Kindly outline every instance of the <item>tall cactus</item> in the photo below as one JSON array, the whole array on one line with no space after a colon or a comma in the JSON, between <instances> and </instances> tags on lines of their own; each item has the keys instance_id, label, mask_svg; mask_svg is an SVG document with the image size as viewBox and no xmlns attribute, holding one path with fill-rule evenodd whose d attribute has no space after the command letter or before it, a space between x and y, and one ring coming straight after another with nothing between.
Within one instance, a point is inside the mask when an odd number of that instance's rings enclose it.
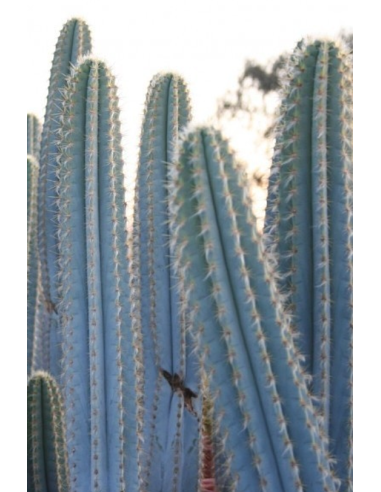
<instances>
[{"instance_id":1,"label":"tall cactus","mask_svg":"<svg viewBox=\"0 0 381 492\"><path fill-rule=\"evenodd\" d=\"M60 370L58 364L61 358L59 347L59 333L57 312L58 288L57 281L58 277L57 208L57 145L56 141L59 124L59 116L62 110L62 92L64 88L72 66L76 64L79 58L91 51L91 41L89 29L85 22L79 19L71 19L64 26L61 32L57 43L52 65L46 110L42 134L38 198L38 244L41 267L41 274L43 294L42 303L39 307L40 339L36 341L38 351L43 357L35 362L36 367L48 370L58 378Z\"/></svg>"},{"instance_id":2,"label":"tall cactus","mask_svg":"<svg viewBox=\"0 0 381 492\"><path fill-rule=\"evenodd\" d=\"M139 421L144 430L144 443L140 446L139 459L141 465L140 480L141 490L170 492L197 491L198 447L198 435L200 403L196 396L198 392L198 375L187 328L188 322L183 292L178 287L178 280L174 272L170 242L170 229L167 191L169 176L180 132L190 120L190 104L187 88L182 78L173 74L160 74L151 81L147 97L141 137L140 154L135 194L132 259L131 294L132 317L134 329L142 339L144 367L143 400Z\"/></svg>"},{"instance_id":3,"label":"tall cactus","mask_svg":"<svg viewBox=\"0 0 381 492\"><path fill-rule=\"evenodd\" d=\"M136 352L130 329L125 198L121 138L117 90L113 76L103 62L87 57L73 69L63 96L63 109L59 131L58 154L59 209L58 224L60 301L57 305L62 327L63 363L63 382L67 422L71 492L80 492L85 490L117 492L137 490L137 435L135 425L136 405L134 387L134 367Z\"/></svg>"},{"instance_id":4,"label":"tall cactus","mask_svg":"<svg viewBox=\"0 0 381 492\"><path fill-rule=\"evenodd\" d=\"M27 374L29 375L32 369L33 351L36 316L36 311L39 276L39 271L37 249L37 200L38 162L34 156L28 154L27 159L27 193L28 197L27 204L27 214L28 218L27 223Z\"/></svg>"},{"instance_id":5,"label":"tall cactus","mask_svg":"<svg viewBox=\"0 0 381 492\"><path fill-rule=\"evenodd\" d=\"M31 373L33 357L33 349L36 318L36 310L39 276L39 270L37 248L37 193L38 185L39 162L41 134L41 125L37 117L32 114L28 114L27 117L27 222L27 323L27 375Z\"/></svg>"},{"instance_id":6,"label":"tall cactus","mask_svg":"<svg viewBox=\"0 0 381 492\"><path fill-rule=\"evenodd\" d=\"M56 383L50 375L38 370L28 382L28 404L27 408L28 424L28 492L69 492L69 487L65 430L62 400L60 392Z\"/></svg>"},{"instance_id":7,"label":"tall cactus","mask_svg":"<svg viewBox=\"0 0 381 492\"><path fill-rule=\"evenodd\" d=\"M351 489L351 480L352 332L352 72L350 56L333 42L317 41L309 44L300 43L295 52L289 70L289 79L285 89L277 131L275 155L271 173L265 232L269 250L277 256L281 276L280 285L285 292L289 292L289 304L296 333L300 334L300 348L306 356L306 368L312 375L312 391L319 400L318 406L325 432L330 438L330 451L337 461L337 475L342 481L342 491Z\"/></svg>"},{"instance_id":8,"label":"tall cactus","mask_svg":"<svg viewBox=\"0 0 381 492\"><path fill-rule=\"evenodd\" d=\"M175 260L192 314L191 324L213 398L214 422L219 442L216 457L216 478L220 490L246 491L253 490L281 492L337 490L336 481L330 470L330 462L322 433L317 420L290 328L290 321L283 307L283 299L276 285L276 273L267 258L257 233L244 175L237 168L226 144L218 133L208 128L201 128L189 132L185 138L178 159L172 169L171 190L171 219L173 223Z\"/></svg>"}]
</instances>

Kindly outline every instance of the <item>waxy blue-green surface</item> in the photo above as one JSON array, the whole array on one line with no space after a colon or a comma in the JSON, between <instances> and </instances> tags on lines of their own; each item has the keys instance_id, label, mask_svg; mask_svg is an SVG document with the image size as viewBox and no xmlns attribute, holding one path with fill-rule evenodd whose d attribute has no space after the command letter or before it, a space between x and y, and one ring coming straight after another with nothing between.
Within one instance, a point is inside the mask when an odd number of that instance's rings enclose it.
<instances>
[{"instance_id":1,"label":"waxy blue-green surface","mask_svg":"<svg viewBox=\"0 0 381 492\"><path fill-rule=\"evenodd\" d=\"M187 88L182 78L174 74L158 74L151 82L147 96L141 138L135 201L135 211L133 235L137 245L133 259L134 276L136 280L136 286L131 293L133 298L139 297L140 312L133 312L132 316L138 319L143 343L144 383L144 442L140 457L143 469L141 486L152 492L161 491L196 491L198 478L198 419L185 404L183 396L173 391L169 383L162 375L162 369L171 375L178 374L186 387L198 394L198 382L196 359L192 351L191 341L188 332L188 314L185 309L183 295L178 287L179 283L174 271L173 262L174 253L170 247L171 228L169 215L168 192L169 173L172 166L180 133L190 120L190 104ZM192 400L195 411L200 413L201 405L200 398Z\"/></svg>"},{"instance_id":2,"label":"waxy blue-green surface","mask_svg":"<svg viewBox=\"0 0 381 492\"><path fill-rule=\"evenodd\" d=\"M57 179L58 162L57 133L60 123L60 116L62 109L63 93L69 73L81 57L90 52L91 48L91 38L89 29L86 23L80 19L73 18L66 22L61 31L56 47L53 59L49 83L47 102L42 134L38 194L38 244L43 294L43 303L41 307L44 311L39 315L45 318L43 329L38 344L44 347L38 351L44 355L42 359L36 361L37 368L48 370L59 380L61 369L59 364L62 357L58 311L57 310L59 284L58 283L58 254L57 225L58 210Z\"/></svg>"},{"instance_id":3,"label":"waxy blue-green surface","mask_svg":"<svg viewBox=\"0 0 381 492\"><path fill-rule=\"evenodd\" d=\"M60 279L62 292L58 308L62 323L63 363L63 383L66 409L71 491L137 491L137 446L134 368L134 354L130 321L124 185L120 124L117 91L114 78L103 62L88 57L72 71L64 96L63 112L59 134L59 214L58 227Z\"/></svg>"},{"instance_id":4,"label":"waxy blue-green surface","mask_svg":"<svg viewBox=\"0 0 381 492\"><path fill-rule=\"evenodd\" d=\"M352 88L350 56L332 42L317 42L309 44L300 44L295 52L289 71L289 79L282 104L270 184L265 226L267 246L278 256L281 289L289 293L288 304L293 315L295 330L299 335L298 343L301 351L306 357L305 368L312 376L312 392L318 398L317 407L321 415L322 427L329 439L329 450L337 464L335 472L342 482L341 491L346 490L351 472L350 457L351 453L352 355Z\"/></svg>"},{"instance_id":5,"label":"waxy blue-green surface","mask_svg":"<svg viewBox=\"0 0 381 492\"><path fill-rule=\"evenodd\" d=\"M216 471L216 476L227 471L227 490L249 491L254 489L291 492L302 490L302 483L311 491L321 492L325 486L330 492L336 489L325 454L325 447L293 342L291 331L273 275L272 266L265 257L263 246L255 232L255 221L251 214L247 189L242 188L242 177L218 133L206 127L188 132L175 165L171 182L171 219L176 230L174 249L179 251L178 266L183 275L190 311L195 313L192 319L192 330L197 341L211 390L215 421L220 421L218 433L224 443L225 461L222 469Z\"/></svg>"},{"instance_id":6,"label":"waxy blue-green surface","mask_svg":"<svg viewBox=\"0 0 381 492\"><path fill-rule=\"evenodd\" d=\"M69 492L69 486L67 460L67 453L64 428L64 418L62 402L60 391L55 381L48 373L36 372L28 381L27 397L28 437L28 492Z\"/></svg>"}]
</instances>

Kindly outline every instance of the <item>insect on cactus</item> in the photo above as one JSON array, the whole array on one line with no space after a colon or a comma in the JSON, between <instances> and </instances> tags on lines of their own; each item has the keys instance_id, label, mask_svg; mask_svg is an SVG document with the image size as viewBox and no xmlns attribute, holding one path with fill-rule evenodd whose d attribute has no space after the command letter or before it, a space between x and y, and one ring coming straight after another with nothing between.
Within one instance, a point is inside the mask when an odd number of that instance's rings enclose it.
<instances>
[{"instance_id":1,"label":"insect on cactus","mask_svg":"<svg viewBox=\"0 0 381 492\"><path fill-rule=\"evenodd\" d=\"M142 490L191 491L197 489L198 444L200 401L197 397L199 381L196 360L187 330L188 317L183 294L178 288L178 279L174 272L170 239L172 233L168 207L168 189L169 176L180 133L190 121L190 104L187 87L181 77L170 73L156 75L151 82L147 96L140 145L140 153L135 192L131 268L131 312L133 328L142 339L142 364L144 368L144 381L140 382L143 403L138 423L143 430L144 441L141 446L139 456L141 471L140 485Z\"/></svg>"},{"instance_id":2,"label":"insect on cactus","mask_svg":"<svg viewBox=\"0 0 381 492\"><path fill-rule=\"evenodd\" d=\"M58 212L57 177L57 157L58 153L57 144L57 132L59 127L63 101L62 94L72 66L76 64L80 57L91 51L91 38L89 28L83 20L74 18L68 21L62 28L55 50L51 71L45 116L42 130L38 192L38 247L40 262L42 293L40 297L37 333L38 337L35 342L34 369L43 369L48 371L59 380L60 376L59 362L62 358L59 322L57 309L58 297L58 260L57 223Z\"/></svg>"},{"instance_id":3,"label":"insect on cactus","mask_svg":"<svg viewBox=\"0 0 381 492\"><path fill-rule=\"evenodd\" d=\"M309 491L336 490L336 483L326 455L326 448L291 332L290 321L284 309L283 298L276 285L276 274L273 263L267 259L263 244L257 233L244 174L237 167L225 141L214 130L202 127L186 133L177 161L172 168L171 191L171 219L173 223L173 249L178 252L175 264L179 270L187 300L193 313L191 324L204 369L207 374L212 396L213 412L217 435L217 454L222 453L221 466L216 469L217 486L224 490L265 490L300 492L305 484Z\"/></svg>"},{"instance_id":4,"label":"insect on cactus","mask_svg":"<svg viewBox=\"0 0 381 492\"><path fill-rule=\"evenodd\" d=\"M352 490L351 432L352 418L352 125L352 74L350 57L331 41L301 42L290 60L277 129L275 152L271 171L264 234L258 233L247 176L220 132L207 126L192 127L189 95L184 79L173 73L157 74L151 81L146 99L130 233L127 226L118 92L114 76L104 62L89 55L91 44L89 28L82 20L72 19L63 26L54 57L40 151L38 119L28 115L28 375L28 491L84 492L348 492Z\"/></svg>"}]
</instances>

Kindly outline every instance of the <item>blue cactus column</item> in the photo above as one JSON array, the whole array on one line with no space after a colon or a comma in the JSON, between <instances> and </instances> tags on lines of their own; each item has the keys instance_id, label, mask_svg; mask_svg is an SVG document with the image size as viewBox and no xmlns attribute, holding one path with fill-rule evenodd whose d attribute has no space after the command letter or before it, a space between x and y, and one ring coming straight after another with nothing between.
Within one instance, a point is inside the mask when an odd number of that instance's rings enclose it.
<instances>
[{"instance_id":1,"label":"blue cactus column","mask_svg":"<svg viewBox=\"0 0 381 492\"><path fill-rule=\"evenodd\" d=\"M34 362L35 368L49 370L59 381L60 375L59 363L62 357L60 349L60 332L57 312L58 292L58 282L57 205L57 131L59 127L59 115L62 110L62 93L71 70L80 58L91 50L91 40L89 28L83 20L74 18L63 25L55 50L51 71L46 109L42 132L38 194L38 245L41 271L42 293L38 308L38 331L39 337L36 341L36 348L38 356Z\"/></svg>"},{"instance_id":2,"label":"blue cactus column","mask_svg":"<svg viewBox=\"0 0 381 492\"><path fill-rule=\"evenodd\" d=\"M41 134L41 125L37 117L32 114L28 114L27 117L27 222L27 262L28 267L27 282L27 374L30 375L33 363L33 349L34 343L37 307L38 287L40 281L37 248L37 198L40 148Z\"/></svg>"},{"instance_id":3,"label":"blue cactus column","mask_svg":"<svg viewBox=\"0 0 381 492\"><path fill-rule=\"evenodd\" d=\"M173 267L173 253L170 247L171 230L169 221L168 188L169 173L178 143L179 133L190 121L190 105L188 91L182 78L174 74L158 74L151 82L147 96L141 138L140 154L135 194L132 261L132 282L131 292L132 322L142 341L144 365L144 382L141 388L142 396L142 406L139 420L144 431L144 441L140 447L140 490L178 492L197 491L198 471L198 445L200 398L192 395L198 395L198 379L196 362L187 330L189 322L183 293Z\"/></svg>"},{"instance_id":4,"label":"blue cactus column","mask_svg":"<svg viewBox=\"0 0 381 492\"><path fill-rule=\"evenodd\" d=\"M58 204L59 283L60 287L58 308L62 328L63 364L63 389L65 399L71 492L81 492L85 490L117 492L124 491L137 491L137 446L135 382L134 376L136 351L130 327L124 178L117 90L113 76L103 62L86 57L72 72L64 92L63 109L59 131Z\"/></svg>"},{"instance_id":5,"label":"blue cactus column","mask_svg":"<svg viewBox=\"0 0 381 492\"><path fill-rule=\"evenodd\" d=\"M210 390L213 413L216 477L218 489L240 491L254 490L283 492L337 490L337 485L332 473L324 439L316 417L290 327L290 319L283 307L283 297L277 288L274 264L267 258L263 245L258 237L245 175L237 166L226 144L219 133L209 128L201 127L191 131L185 136L179 157L172 168L170 203L175 263L192 315L190 323L200 355L200 360Z\"/></svg>"},{"instance_id":6,"label":"blue cactus column","mask_svg":"<svg viewBox=\"0 0 381 492\"><path fill-rule=\"evenodd\" d=\"M288 305L293 316L294 330L299 336L298 345L306 358L305 367L312 376L311 390L318 399L317 407L325 433L330 439L329 448L332 455L337 461L337 474L342 483L341 491L351 488L352 382L352 79L351 56L333 42L318 41L308 44L300 43L292 57L288 72L278 126L274 161L272 166L265 226L265 234L268 250L277 259L281 276L280 287L289 294Z\"/></svg>"},{"instance_id":7,"label":"blue cactus column","mask_svg":"<svg viewBox=\"0 0 381 492\"><path fill-rule=\"evenodd\" d=\"M62 398L57 383L49 374L38 370L29 380L27 393L28 397L27 406L28 428L28 492L69 492L69 478L63 409Z\"/></svg>"}]
</instances>

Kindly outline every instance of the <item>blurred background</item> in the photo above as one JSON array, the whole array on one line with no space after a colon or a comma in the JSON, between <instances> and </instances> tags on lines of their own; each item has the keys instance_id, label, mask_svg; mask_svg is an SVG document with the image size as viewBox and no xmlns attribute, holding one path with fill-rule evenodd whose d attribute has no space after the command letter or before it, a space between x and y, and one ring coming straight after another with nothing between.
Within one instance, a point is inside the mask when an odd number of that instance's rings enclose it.
<instances>
[{"instance_id":1,"label":"blurred background","mask_svg":"<svg viewBox=\"0 0 381 492\"><path fill-rule=\"evenodd\" d=\"M277 0L226 0L164 0L131 2L110 0L101 2L80 0L48 3L42 0L37 0L27 5L28 30L25 48L28 78L26 89L27 111L35 113L42 120L44 115L51 61L59 32L66 20L74 16L81 17L89 24L93 37L93 53L108 63L117 78L121 106L128 193L132 191L134 171L137 162L139 137L146 91L151 78L159 71L174 71L183 76L189 87L195 123L211 123L220 128L229 139L238 159L246 165L252 179L260 228L265 203L267 174L272 152L274 119L279 102L283 61L303 37L319 37L340 38L352 47L353 5L343 0L290 0L286 2Z\"/></svg>"}]
</instances>

